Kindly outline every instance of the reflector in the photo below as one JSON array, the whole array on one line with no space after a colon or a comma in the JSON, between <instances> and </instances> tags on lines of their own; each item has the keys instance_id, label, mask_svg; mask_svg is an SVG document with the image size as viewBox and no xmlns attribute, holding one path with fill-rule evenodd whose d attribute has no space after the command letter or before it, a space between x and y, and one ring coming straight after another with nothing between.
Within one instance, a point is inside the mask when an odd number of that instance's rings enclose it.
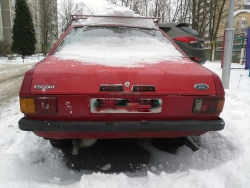
<instances>
[{"instance_id":1,"label":"reflector","mask_svg":"<svg viewBox=\"0 0 250 188\"><path fill-rule=\"evenodd\" d=\"M22 113L28 113L26 114L35 113L35 108L34 99L32 98L20 98L20 108Z\"/></svg>"},{"instance_id":2,"label":"reflector","mask_svg":"<svg viewBox=\"0 0 250 188\"><path fill-rule=\"evenodd\" d=\"M42 114L53 114L57 113L57 102L55 97L36 97L34 98L20 98L20 108L22 113L31 114L31 113Z\"/></svg>"},{"instance_id":3,"label":"reflector","mask_svg":"<svg viewBox=\"0 0 250 188\"><path fill-rule=\"evenodd\" d=\"M218 113L222 112L224 104L224 98L198 98L200 99L195 99L193 107L193 113L200 114L220 114Z\"/></svg>"}]
</instances>

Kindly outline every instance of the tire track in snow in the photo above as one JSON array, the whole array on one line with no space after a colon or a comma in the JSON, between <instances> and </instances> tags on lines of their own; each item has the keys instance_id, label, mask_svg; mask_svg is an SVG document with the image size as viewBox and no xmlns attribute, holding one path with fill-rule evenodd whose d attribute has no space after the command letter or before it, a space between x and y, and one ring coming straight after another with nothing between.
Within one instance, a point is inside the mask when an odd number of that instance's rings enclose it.
<instances>
[{"instance_id":1,"label":"tire track in snow","mask_svg":"<svg viewBox=\"0 0 250 188\"><path fill-rule=\"evenodd\" d=\"M12 64L4 65L4 67L1 67L0 72L0 104L2 104L7 100L12 98L18 96L18 95L25 72L33 65L35 64L33 63L29 64L13 65Z\"/></svg>"}]
</instances>

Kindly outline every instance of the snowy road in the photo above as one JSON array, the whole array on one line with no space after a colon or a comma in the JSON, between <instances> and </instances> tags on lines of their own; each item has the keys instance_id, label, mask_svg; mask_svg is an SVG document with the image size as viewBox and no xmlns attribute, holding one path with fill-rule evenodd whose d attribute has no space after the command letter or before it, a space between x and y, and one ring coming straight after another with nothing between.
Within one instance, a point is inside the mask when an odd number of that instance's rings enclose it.
<instances>
[{"instance_id":1,"label":"snowy road","mask_svg":"<svg viewBox=\"0 0 250 188\"><path fill-rule=\"evenodd\" d=\"M16 96L17 96L22 82L24 74L29 68L35 64L36 63L32 63L28 64L4 64L0 66L0 104L7 100Z\"/></svg>"}]
</instances>

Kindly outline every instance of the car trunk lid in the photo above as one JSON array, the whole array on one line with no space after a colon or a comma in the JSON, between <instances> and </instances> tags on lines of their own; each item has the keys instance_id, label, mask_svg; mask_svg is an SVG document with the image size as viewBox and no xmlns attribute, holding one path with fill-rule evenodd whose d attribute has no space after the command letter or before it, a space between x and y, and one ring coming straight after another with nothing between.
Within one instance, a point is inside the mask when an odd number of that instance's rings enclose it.
<instances>
[{"instance_id":1,"label":"car trunk lid","mask_svg":"<svg viewBox=\"0 0 250 188\"><path fill-rule=\"evenodd\" d=\"M41 63L37 65L34 71L32 80L31 93L40 95L46 94L50 95L55 94L84 94L91 95L104 93L115 94L127 94L136 95L140 94L161 95L216 95L216 89L214 83L213 73L207 69L185 58L179 59L179 63L175 60L169 61L165 61L153 64L142 65L139 67L114 67L95 64L85 63L77 61L63 60L59 60L54 57L49 57ZM141 89L133 89L137 86L141 86ZM209 86L206 88L202 88L202 85ZM199 83L201 87L194 87Z\"/></svg>"}]
</instances>

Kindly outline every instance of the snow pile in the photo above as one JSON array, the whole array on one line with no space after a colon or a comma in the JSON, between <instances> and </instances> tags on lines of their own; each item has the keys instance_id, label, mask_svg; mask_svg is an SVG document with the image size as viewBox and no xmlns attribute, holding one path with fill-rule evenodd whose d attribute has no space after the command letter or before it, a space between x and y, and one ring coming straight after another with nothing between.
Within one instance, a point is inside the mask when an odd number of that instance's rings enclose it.
<instances>
[{"instance_id":1,"label":"snow pile","mask_svg":"<svg viewBox=\"0 0 250 188\"><path fill-rule=\"evenodd\" d=\"M143 19L143 17L138 14L136 14L131 10L127 7L111 4L112 3L106 1L100 0L91 1L85 0L84 2L87 7L92 14L93 15L97 15L98 17L89 17L86 19L81 19L74 22L71 24L75 24L96 25L104 25L108 24L119 25L135 27L154 28L158 28L153 21L153 19ZM134 19L122 19L122 17L134 17ZM98 2L98 7L97 5Z\"/></svg>"},{"instance_id":2,"label":"snow pile","mask_svg":"<svg viewBox=\"0 0 250 188\"><path fill-rule=\"evenodd\" d=\"M161 61L168 60L179 61L182 56L174 47L170 42L168 43L162 42L154 38L138 37L128 37L124 38L110 37L102 37L94 38L90 37L83 42L79 42L67 45L59 52L55 56L58 58L65 60L75 60L90 64L98 64L107 66L120 67L134 67L145 66L146 64L150 64L157 63Z\"/></svg>"},{"instance_id":3,"label":"snow pile","mask_svg":"<svg viewBox=\"0 0 250 188\"><path fill-rule=\"evenodd\" d=\"M135 12L126 7L121 7L117 6L115 7L110 7L105 10L102 14L102 15L115 16L127 17L131 17L135 16L134 13Z\"/></svg>"},{"instance_id":4,"label":"snow pile","mask_svg":"<svg viewBox=\"0 0 250 188\"><path fill-rule=\"evenodd\" d=\"M158 28L153 21L153 19L144 19L141 17L137 17L125 18L116 16L114 17L108 17L105 16L101 17L88 17L87 19L83 19L73 23L73 24L94 25L117 25L122 26L137 27L153 29L158 29Z\"/></svg>"},{"instance_id":5,"label":"snow pile","mask_svg":"<svg viewBox=\"0 0 250 188\"><path fill-rule=\"evenodd\" d=\"M103 15L112 16L116 16L129 17L136 16L138 15L134 15L134 11L131 10L127 7L119 6L115 6L117 5L111 4L111 3L104 0L94 0L88 1L90 0L84 0L84 3L88 8L93 15Z\"/></svg>"},{"instance_id":6,"label":"snow pile","mask_svg":"<svg viewBox=\"0 0 250 188\"><path fill-rule=\"evenodd\" d=\"M241 13L250 13L250 10L248 9L244 9L242 10L238 10L234 12L234 17ZM242 18L243 18L243 17L242 16Z\"/></svg>"}]
</instances>

